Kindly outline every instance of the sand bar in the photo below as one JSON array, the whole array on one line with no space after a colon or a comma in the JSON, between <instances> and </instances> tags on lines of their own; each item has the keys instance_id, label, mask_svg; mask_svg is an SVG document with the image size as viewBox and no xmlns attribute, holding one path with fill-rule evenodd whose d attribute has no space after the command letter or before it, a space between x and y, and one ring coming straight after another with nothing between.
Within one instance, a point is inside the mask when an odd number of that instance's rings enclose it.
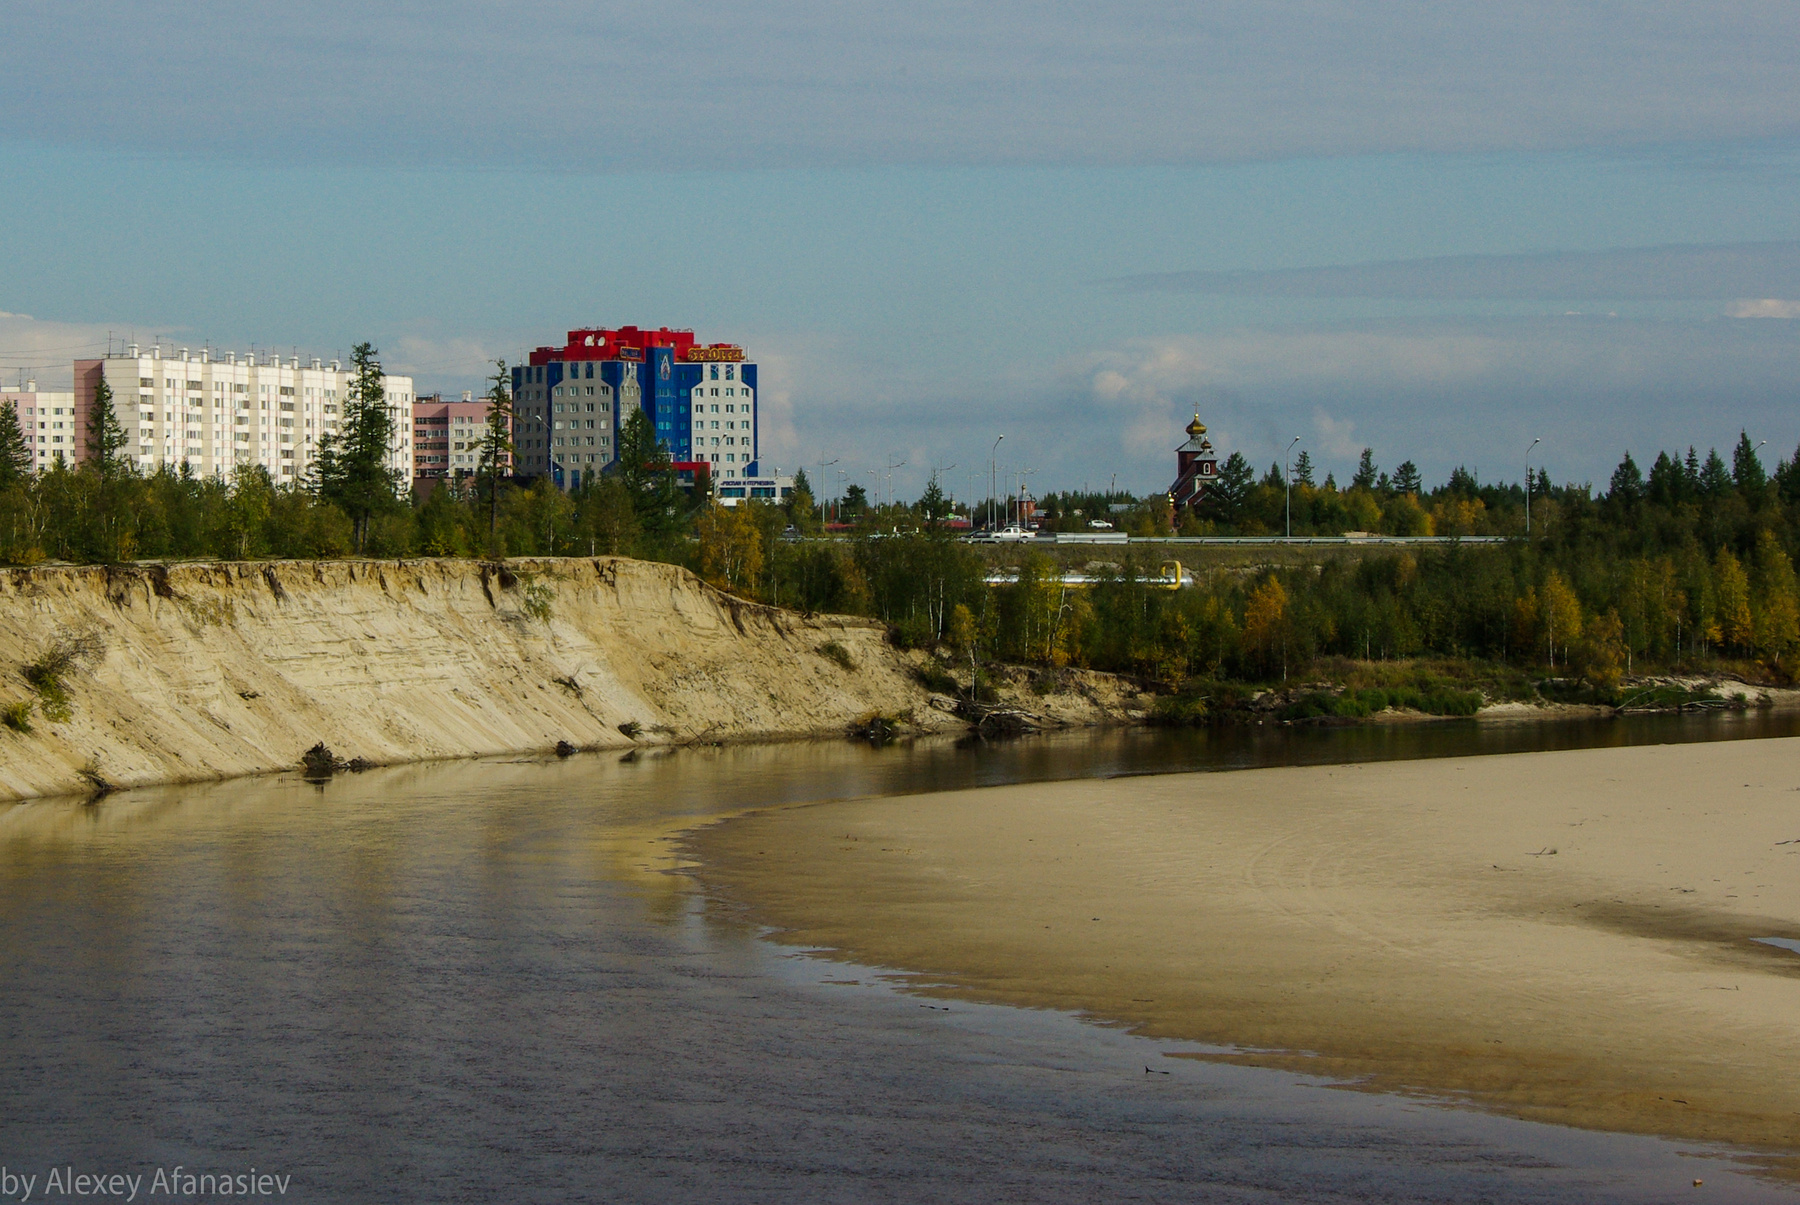
<instances>
[{"instance_id":1,"label":"sand bar","mask_svg":"<svg viewBox=\"0 0 1800 1205\"><path fill-rule=\"evenodd\" d=\"M783 941L914 974L914 987L936 995L1071 1010L1157 1036L1233 1048L1221 1058L1347 1078L1375 1088L1445 1093L1522 1117L1564 1124L1716 1140L1800 1153L1800 955L1753 939L1800 939L1800 739L1782 739L1064 782L832 803L751 813L690 834L688 849L708 890Z\"/></svg>"}]
</instances>

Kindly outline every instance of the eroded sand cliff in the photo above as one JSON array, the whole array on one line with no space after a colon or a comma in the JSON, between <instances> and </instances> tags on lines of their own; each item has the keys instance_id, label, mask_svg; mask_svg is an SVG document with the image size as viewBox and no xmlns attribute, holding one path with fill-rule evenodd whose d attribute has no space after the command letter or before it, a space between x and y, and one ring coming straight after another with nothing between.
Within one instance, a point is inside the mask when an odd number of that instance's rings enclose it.
<instances>
[{"instance_id":1,"label":"eroded sand cliff","mask_svg":"<svg viewBox=\"0 0 1800 1205\"><path fill-rule=\"evenodd\" d=\"M848 617L807 617L730 598L677 567L615 558L569 560L233 563L12 570L0 575L0 706L34 700L30 734L0 726L0 801L86 790L85 770L119 786L204 779L295 768L303 750L322 740L337 754L380 763L552 749L560 740L586 747L839 733L861 716L913 712L928 726L935 717L905 655L887 644L879 624ZM64 722L49 720L23 669L54 643L90 635L95 654L65 677L70 713ZM642 727L636 741L619 728L634 722Z\"/></svg>"}]
</instances>

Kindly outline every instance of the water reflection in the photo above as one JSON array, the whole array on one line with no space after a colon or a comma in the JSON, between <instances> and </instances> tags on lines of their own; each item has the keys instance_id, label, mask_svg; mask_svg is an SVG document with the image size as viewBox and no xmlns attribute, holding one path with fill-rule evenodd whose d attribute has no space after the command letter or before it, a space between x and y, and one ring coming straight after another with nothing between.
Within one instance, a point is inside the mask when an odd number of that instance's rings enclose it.
<instances>
[{"instance_id":1,"label":"water reflection","mask_svg":"<svg viewBox=\"0 0 1800 1205\"><path fill-rule=\"evenodd\" d=\"M973 1007L942 1015L883 987L823 985L846 970L789 959L727 927L712 926L656 838L674 822L776 803L1055 778L1648 741L1793 734L1793 719L1749 714L1554 726L1456 723L1354 729L1080 733L973 749L935 741L878 750L843 743L687 750L623 763L613 756L409 767L338 779L321 789L292 778L124 793L93 806L48 801L0 810L0 1165L152 1172L157 1165L292 1173L296 1200L1090 1200L1102 1197L1451 1200L1654 1199L1699 1174L1725 1198L1789 1199L1783 1190L1704 1168L1654 1140L1573 1133L1293 1084L1291 1076L1172 1060L1173 1077L1143 1075L1155 1045L1057 1017Z\"/></svg>"}]
</instances>

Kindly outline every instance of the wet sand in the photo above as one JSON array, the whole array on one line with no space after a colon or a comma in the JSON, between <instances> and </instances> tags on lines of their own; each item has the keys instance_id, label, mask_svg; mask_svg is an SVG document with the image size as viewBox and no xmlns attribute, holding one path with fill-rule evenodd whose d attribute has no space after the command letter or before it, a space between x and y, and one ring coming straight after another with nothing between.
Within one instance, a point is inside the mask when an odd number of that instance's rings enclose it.
<instances>
[{"instance_id":1,"label":"wet sand","mask_svg":"<svg viewBox=\"0 0 1800 1205\"><path fill-rule=\"evenodd\" d=\"M689 834L687 851L710 892L787 943L910 974L915 991L1066 1011L1209 1047L1194 1056L1289 1068L1378 1088L1442 1094L1536 1121L1721 1141L1800 1154L1800 955L1752 939L1800 939L1800 739L1778 739L1019 785L775 809L739 816Z\"/></svg>"}]
</instances>

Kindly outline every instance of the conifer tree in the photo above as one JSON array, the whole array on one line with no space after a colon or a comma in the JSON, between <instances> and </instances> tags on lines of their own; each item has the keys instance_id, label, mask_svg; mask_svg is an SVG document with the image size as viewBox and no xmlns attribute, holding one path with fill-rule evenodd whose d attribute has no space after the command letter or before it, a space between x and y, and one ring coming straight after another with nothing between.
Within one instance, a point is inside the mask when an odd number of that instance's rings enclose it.
<instances>
[{"instance_id":1,"label":"conifer tree","mask_svg":"<svg viewBox=\"0 0 1800 1205\"><path fill-rule=\"evenodd\" d=\"M1210 519L1234 523L1248 497L1254 481L1254 470L1241 452L1233 451L1219 468L1217 481L1208 487L1200 505Z\"/></svg>"},{"instance_id":2,"label":"conifer tree","mask_svg":"<svg viewBox=\"0 0 1800 1205\"><path fill-rule=\"evenodd\" d=\"M860 484L852 482L847 486L839 506L840 515L854 520L869 508L866 490Z\"/></svg>"},{"instance_id":3,"label":"conifer tree","mask_svg":"<svg viewBox=\"0 0 1800 1205\"><path fill-rule=\"evenodd\" d=\"M929 528L934 531L938 530L949 513L950 507L942 489L939 484L937 471L933 471L920 500L919 509Z\"/></svg>"},{"instance_id":4,"label":"conifer tree","mask_svg":"<svg viewBox=\"0 0 1800 1205\"><path fill-rule=\"evenodd\" d=\"M631 410L620 432L618 472L639 515L642 527L652 533L665 534L682 516L682 499L668 448L660 439L649 416L641 407Z\"/></svg>"},{"instance_id":5,"label":"conifer tree","mask_svg":"<svg viewBox=\"0 0 1800 1205\"><path fill-rule=\"evenodd\" d=\"M1800 448L1797 448L1793 459L1780 462L1773 478L1781 499L1789 503L1800 502Z\"/></svg>"},{"instance_id":6,"label":"conifer tree","mask_svg":"<svg viewBox=\"0 0 1800 1205\"><path fill-rule=\"evenodd\" d=\"M784 507L790 522L803 532L816 532L820 521L815 497L809 480L803 468L795 473L794 481ZM698 475L695 482L698 491Z\"/></svg>"},{"instance_id":7,"label":"conifer tree","mask_svg":"<svg viewBox=\"0 0 1800 1205\"><path fill-rule=\"evenodd\" d=\"M1734 450L1732 474L1733 483L1743 498L1754 507L1761 501L1767 482L1766 473L1746 432L1741 431L1739 443Z\"/></svg>"},{"instance_id":8,"label":"conifer tree","mask_svg":"<svg viewBox=\"0 0 1800 1205\"><path fill-rule=\"evenodd\" d=\"M31 453L21 429L15 403L8 401L0 405L0 490L4 490L23 479L30 471L32 460Z\"/></svg>"},{"instance_id":9,"label":"conifer tree","mask_svg":"<svg viewBox=\"0 0 1800 1205\"><path fill-rule=\"evenodd\" d=\"M479 442L478 481L487 494L490 525L490 539L496 534L500 491L503 478L510 474L515 448L512 437L514 416L507 364L503 359L495 361L496 372L490 379L490 389L486 396L488 407L485 432Z\"/></svg>"},{"instance_id":10,"label":"conifer tree","mask_svg":"<svg viewBox=\"0 0 1800 1205\"><path fill-rule=\"evenodd\" d=\"M396 505L400 476L388 463L397 425L388 405L382 368L373 345L365 341L352 349L352 376L337 433L324 435L315 464L318 495L338 505L352 521L354 545L359 553L365 548L371 517Z\"/></svg>"},{"instance_id":11,"label":"conifer tree","mask_svg":"<svg viewBox=\"0 0 1800 1205\"><path fill-rule=\"evenodd\" d=\"M97 381L87 420L87 459L104 479L116 476L125 467L126 461L119 453L128 440L116 416L111 388L102 374Z\"/></svg>"},{"instance_id":12,"label":"conifer tree","mask_svg":"<svg viewBox=\"0 0 1800 1205\"><path fill-rule=\"evenodd\" d=\"M636 407L628 414L620 432L618 470L636 502L642 504L643 496L654 484L656 478L670 463L668 452L655 432L654 425L641 407Z\"/></svg>"},{"instance_id":13,"label":"conifer tree","mask_svg":"<svg viewBox=\"0 0 1800 1205\"><path fill-rule=\"evenodd\" d=\"M1294 463L1293 475L1295 484L1306 486L1310 488L1315 486L1313 465L1306 450L1302 449Z\"/></svg>"},{"instance_id":14,"label":"conifer tree","mask_svg":"<svg viewBox=\"0 0 1800 1205\"><path fill-rule=\"evenodd\" d=\"M1733 484L1730 474L1716 449L1709 449L1709 453L1699 472L1699 491L1703 496L1715 499L1724 497L1731 493Z\"/></svg>"},{"instance_id":15,"label":"conifer tree","mask_svg":"<svg viewBox=\"0 0 1800 1205\"><path fill-rule=\"evenodd\" d=\"M1378 470L1372 459L1372 448L1365 447L1362 451L1357 469L1352 479L1351 488L1371 490L1376 489Z\"/></svg>"},{"instance_id":16,"label":"conifer tree","mask_svg":"<svg viewBox=\"0 0 1800 1205\"><path fill-rule=\"evenodd\" d=\"M1659 452L1649 474L1647 490L1647 497L1657 505L1670 508L1686 498L1686 490L1684 477L1679 461L1671 458L1667 452Z\"/></svg>"},{"instance_id":17,"label":"conifer tree","mask_svg":"<svg viewBox=\"0 0 1800 1205\"><path fill-rule=\"evenodd\" d=\"M1643 496L1644 484L1642 474L1633 458L1628 451L1610 479L1607 497L1613 504L1628 507L1635 504Z\"/></svg>"},{"instance_id":18,"label":"conifer tree","mask_svg":"<svg viewBox=\"0 0 1800 1205\"><path fill-rule=\"evenodd\" d=\"M1403 495L1420 493L1422 488L1421 476L1415 464L1408 459L1395 470L1392 486L1395 491Z\"/></svg>"}]
</instances>

